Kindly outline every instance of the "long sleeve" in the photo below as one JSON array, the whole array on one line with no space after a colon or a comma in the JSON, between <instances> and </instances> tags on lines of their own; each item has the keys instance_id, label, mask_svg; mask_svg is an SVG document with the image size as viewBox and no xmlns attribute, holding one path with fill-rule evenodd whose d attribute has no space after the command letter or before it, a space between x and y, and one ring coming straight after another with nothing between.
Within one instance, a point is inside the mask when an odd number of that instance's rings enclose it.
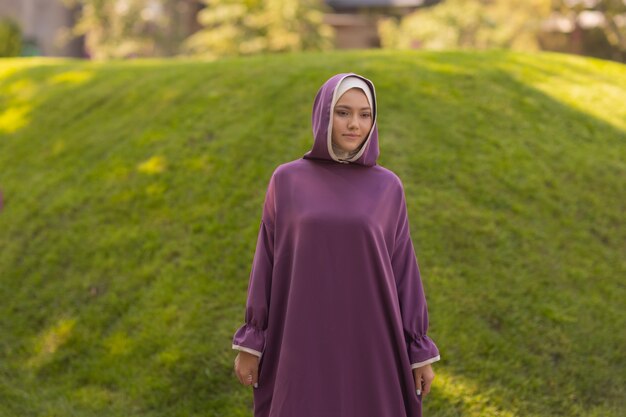
<instances>
[{"instance_id":1,"label":"long sleeve","mask_svg":"<svg viewBox=\"0 0 626 417\"><path fill-rule=\"evenodd\" d=\"M428 327L428 314L426 300L418 264L410 234L404 190L402 188L402 201L399 212L395 243L392 256L392 266L397 287L405 339L412 369L426 365L440 360L439 350L433 341L426 335Z\"/></svg>"},{"instance_id":2,"label":"long sleeve","mask_svg":"<svg viewBox=\"0 0 626 417\"><path fill-rule=\"evenodd\" d=\"M261 358L265 347L265 334L268 324L268 314L271 290L274 252L275 198L274 177L273 174L266 193L262 217L258 234L255 252L249 280L245 316L245 323L235 332L232 343L232 349L248 352Z\"/></svg>"}]
</instances>

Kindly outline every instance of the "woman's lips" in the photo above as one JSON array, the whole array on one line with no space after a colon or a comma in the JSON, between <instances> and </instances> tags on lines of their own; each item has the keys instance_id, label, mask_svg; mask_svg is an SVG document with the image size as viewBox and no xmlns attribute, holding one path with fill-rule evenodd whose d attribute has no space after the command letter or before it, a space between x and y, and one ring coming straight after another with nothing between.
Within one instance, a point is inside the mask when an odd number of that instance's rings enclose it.
<instances>
[{"instance_id":1,"label":"woman's lips","mask_svg":"<svg viewBox=\"0 0 626 417\"><path fill-rule=\"evenodd\" d=\"M354 139L359 138L359 135L355 135L345 134L343 135L346 136L346 137Z\"/></svg>"}]
</instances>

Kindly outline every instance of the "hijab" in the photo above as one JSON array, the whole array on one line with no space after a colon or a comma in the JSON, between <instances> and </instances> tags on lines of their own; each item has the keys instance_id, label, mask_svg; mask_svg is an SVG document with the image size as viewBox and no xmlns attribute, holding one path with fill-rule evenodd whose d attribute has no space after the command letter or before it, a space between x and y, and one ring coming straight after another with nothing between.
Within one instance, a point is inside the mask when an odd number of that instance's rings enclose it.
<instances>
[{"instance_id":1,"label":"hijab","mask_svg":"<svg viewBox=\"0 0 626 417\"><path fill-rule=\"evenodd\" d=\"M337 87L331 107L331 114L332 116L336 104L344 93L353 88L361 89L364 92L371 108L373 102L370 90L366 83L362 79L352 76L350 76L343 79ZM365 142L364 140L357 148L352 151L345 151L335 144L332 140L332 131L333 117L331 116L328 134L329 136L329 142L331 145L331 149L329 149L329 153L333 154L334 153L337 159L346 161L352 161Z\"/></svg>"},{"instance_id":2,"label":"hijab","mask_svg":"<svg viewBox=\"0 0 626 417\"><path fill-rule=\"evenodd\" d=\"M304 159L311 159L332 161L344 164L355 164L365 166L375 166L379 154L377 120L377 105L374 85L370 80L356 73L341 73L335 75L327 80L318 91L313 104L312 123L314 142L312 149L303 156ZM341 95L351 88L359 88L364 91L372 108L373 122L369 134L360 147L353 152L342 151L332 144L332 116L335 106Z\"/></svg>"}]
</instances>

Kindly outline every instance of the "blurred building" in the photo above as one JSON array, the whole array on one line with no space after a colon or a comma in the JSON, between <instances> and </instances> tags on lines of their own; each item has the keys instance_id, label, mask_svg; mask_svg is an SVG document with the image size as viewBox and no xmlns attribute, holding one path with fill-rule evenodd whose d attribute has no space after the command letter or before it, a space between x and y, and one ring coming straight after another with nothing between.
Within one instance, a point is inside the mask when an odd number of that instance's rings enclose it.
<instances>
[{"instance_id":1,"label":"blurred building","mask_svg":"<svg viewBox=\"0 0 626 417\"><path fill-rule=\"evenodd\" d=\"M371 48L380 47L380 40L377 27L378 19L383 16L388 17L394 17L399 18L420 8L429 7L441 2L443 0L325 0L326 5L333 11L324 15L324 22L334 28L336 34L335 47L339 49L364 48Z\"/></svg>"},{"instance_id":2,"label":"blurred building","mask_svg":"<svg viewBox=\"0 0 626 417\"><path fill-rule=\"evenodd\" d=\"M80 57L84 56L84 43L82 38L69 39L67 28L74 26L77 9L69 9L59 0L0 0L0 18L8 18L14 21L20 26L24 43L23 55L36 55Z\"/></svg>"}]
</instances>

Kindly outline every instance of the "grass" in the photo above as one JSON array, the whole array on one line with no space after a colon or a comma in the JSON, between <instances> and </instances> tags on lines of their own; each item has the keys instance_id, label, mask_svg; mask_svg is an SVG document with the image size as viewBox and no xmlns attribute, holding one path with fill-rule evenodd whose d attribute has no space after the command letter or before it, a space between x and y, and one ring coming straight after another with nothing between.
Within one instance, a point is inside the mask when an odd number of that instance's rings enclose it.
<instances>
[{"instance_id":1,"label":"grass","mask_svg":"<svg viewBox=\"0 0 626 417\"><path fill-rule=\"evenodd\" d=\"M374 50L236 58L213 62L155 60L96 63L59 59L5 59L0 61L0 188L5 198L0 217L0 416L212 416L250 416L252 392L239 384L233 372L232 334L243 323L246 292L265 188L271 172L278 164L301 157L311 147L310 112L319 85L336 72L355 71L375 81L379 102L380 164L397 172L405 183L412 233L425 284L431 318L430 334L441 348L442 361L433 366L437 375L432 393L425 400L426 417L556 416L619 417L626 406L625 365L626 187L626 66L611 62L551 53L378 51Z\"/></svg>"}]
</instances>

